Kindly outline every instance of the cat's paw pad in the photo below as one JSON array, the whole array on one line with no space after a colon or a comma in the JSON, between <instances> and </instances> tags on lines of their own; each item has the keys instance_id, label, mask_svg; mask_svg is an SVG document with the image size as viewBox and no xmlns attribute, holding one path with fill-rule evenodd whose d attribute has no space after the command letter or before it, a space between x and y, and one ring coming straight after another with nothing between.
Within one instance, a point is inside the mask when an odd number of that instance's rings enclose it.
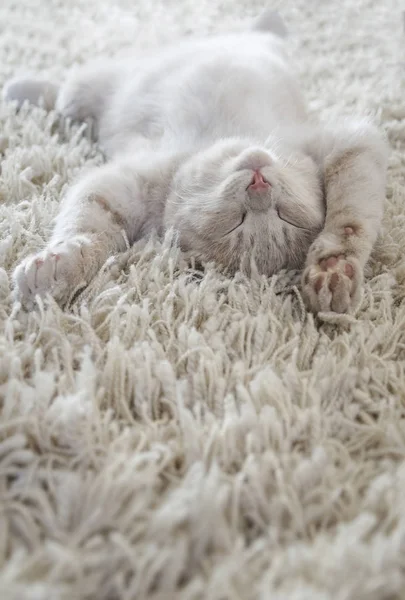
<instances>
[{"instance_id":1,"label":"cat's paw pad","mask_svg":"<svg viewBox=\"0 0 405 600\"><path fill-rule=\"evenodd\" d=\"M361 290L363 271L358 260L351 256L347 257L343 254L335 254L323 258L316 262L307 266L302 276L302 289L304 299L309 309L314 312L325 312L332 311L338 313L349 313L357 304Z\"/></svg>"},{"instance_id":2,"label":"cat's paw pad","mask_svg":"<svg viewBox=\"0 0 405 600\"><path fill-rule=\"evenodd\" d=\"M85 259L83 251L86 242L81 237L51 245L41 252L32 256L27 257L15 270L13 276L17 298L28 308L33 308L36 295L43 297L49 292L58 302L66 302L82 282L84 286Z\"/></svg>"}]
</instances>

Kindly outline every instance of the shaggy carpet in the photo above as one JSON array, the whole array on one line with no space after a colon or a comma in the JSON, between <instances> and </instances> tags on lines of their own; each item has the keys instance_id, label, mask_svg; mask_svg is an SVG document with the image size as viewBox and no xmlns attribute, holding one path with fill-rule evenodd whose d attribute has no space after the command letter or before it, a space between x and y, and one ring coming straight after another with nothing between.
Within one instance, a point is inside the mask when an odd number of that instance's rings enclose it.
<instances>
[{"instance_id":1,"label":"shaggy carpet","mask_svg":"<svg viewBox=\"0 0 405 600\"><path fill-rule=\"evenodd\" d=\"M28 315L12 300L10 272L20 259L43 246L64 189L84 169L103 158L82 127L70 127L40 109L0 104L0 411L0 597L5 600L166 600L405 599L405 371L405 113L403 3L398 1L348 0L278 2L291 32L291 46L312 109L330 118L350 114L374 114L386 133L391 147L384 232L370 262L362 304L356 317L313 317L305 313L293 273L267 280L227 279L210 267L198 278L169 243L142 242L104 268L97 279L66 313L50 301ZM44 72L57 81L71 64L121 51L132 45L144 49L181 35L240 27L263 8L263 1L217 0L3 0L0 6L0 83L21 72Z\"/></svg>"}]
</instances>

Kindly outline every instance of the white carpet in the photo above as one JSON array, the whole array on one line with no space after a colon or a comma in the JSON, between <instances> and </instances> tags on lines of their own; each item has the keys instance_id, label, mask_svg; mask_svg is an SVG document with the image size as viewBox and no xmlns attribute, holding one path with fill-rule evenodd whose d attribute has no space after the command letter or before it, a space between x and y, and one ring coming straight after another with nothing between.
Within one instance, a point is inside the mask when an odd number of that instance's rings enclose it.
<instances>
[{"instance_id":1,"label":"white carpet","mask_svg":"<svg viewBox=\"0 0 405 600\"><path fill-rule=\"evenodd\" d=\"M292 276L262 283L227 279L210 269L201 281L192 278L176 251L142 242L103 274L67 314L53 304L27 316L17 311L10 294L10 271L23 256L42 247L63 191L83 167L102 161L99 152L77 131L59 126L54 115L26 108L17 114L10 106L0 105L1 166L0 198L0 597L5 600L185 600L316 599L390 600L405 598L405 302L405 113L403 1L297 0L279 4L289 25L304 86L313 108L324 114L377 113L391 144L384 236L371 261L362 307L356 318L316 321L305 313ZM0 84L18 72L43 70L56 79L74 62L116 52L132 43L141 49L184 33L218 31L260 12L263 2L236 0L3 0L0 6Z\"/></svg>"}]
</instances>

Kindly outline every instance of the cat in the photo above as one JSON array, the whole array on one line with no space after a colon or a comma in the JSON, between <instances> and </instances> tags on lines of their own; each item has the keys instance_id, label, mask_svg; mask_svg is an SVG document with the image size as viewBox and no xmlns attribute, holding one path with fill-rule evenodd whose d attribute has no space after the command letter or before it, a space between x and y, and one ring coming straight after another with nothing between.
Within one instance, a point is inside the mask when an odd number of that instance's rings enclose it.
<instances>
[{"instance_id":1,"label":"cat","mask_svg":"<svg viewBox=\"0 0 405 600\"><path fill-rule=\"evenodd\" d=\"M248 272L253 264L259 273L270 276L282 269L302 269L302 294L309 311L352 312L359 303L364 268L378 234L383 213L387 156L386 142L375 126L367 120L344 121L328 127L309 117L302 94L286 55L286 29L277 14L266 11L249 29L205 39L183 40L152 55L99 62L77 69L60 88L51 82L29 78L9 81L3 95L21 105L27 99L34 104L41 102L73 120L93 119L98 140L109 161L78 180L63 199L50 241L44 250L27 258L14 270L16 295L27 308L34 306L35 296L49 293L64 306L75 291L89 283L110 255L123 251L130 244L155 230L160 234L174 227L183 252L199 261L213 261L231 273L241 269Z\"/></svg>"}]
</instances>

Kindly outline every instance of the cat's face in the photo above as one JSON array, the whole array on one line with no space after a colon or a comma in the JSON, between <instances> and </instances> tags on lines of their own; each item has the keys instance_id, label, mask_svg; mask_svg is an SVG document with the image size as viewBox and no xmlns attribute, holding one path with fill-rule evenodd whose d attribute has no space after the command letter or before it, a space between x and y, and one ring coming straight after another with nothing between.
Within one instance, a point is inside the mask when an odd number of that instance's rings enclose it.
<instances>
[{"instance_id":1,"label":"cat's face","mask_svg":"<svg viewBox=\"0 0 405 600\"><path fill-rule=\"evenodd\" d=\"M242 139L220 141L208 149L196 154L183 164L174 177L165 212L166 225L178 229L181 248L191 256L203 261L213 261L231 271L248 270L253 259L260 273L270 275L284 268L300 268L303 264L310 245L323 225L325 212L321 186L317 167L311 159L303 155L288 156L284 159L278 157L269 149L255 147Z\"/></svg>"}]
</instances>

